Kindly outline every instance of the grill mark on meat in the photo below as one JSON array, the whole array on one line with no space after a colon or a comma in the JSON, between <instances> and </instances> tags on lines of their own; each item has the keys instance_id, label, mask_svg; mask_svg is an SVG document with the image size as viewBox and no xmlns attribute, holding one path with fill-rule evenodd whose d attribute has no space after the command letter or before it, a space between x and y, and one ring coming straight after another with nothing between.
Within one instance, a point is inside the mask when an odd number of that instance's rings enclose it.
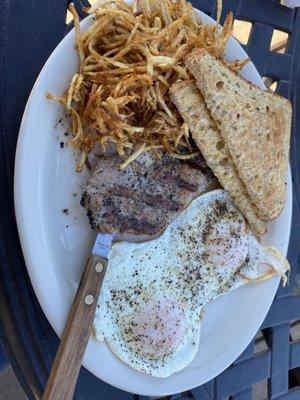
<instances>
[{"instance_id":1,"label":"grill mark on meat","mask_svg":"<svg viewBox=\"0 0 300 400\"><path fill-rule=\"evenodd\" d=\"M168 174L164 173L166 174L163 174L162 179L163 181L168 182L173 185L180 188L185 189L192 192L196 192L198 187L198 183L196 182L191 182L186 179L184 179L178 175L176 174L174 175Z\"/></svg>"},{"instance_id":2,"label":"grill mark on meat","mask_svg":"<svg viewBox=\"0 0 300 400\"><path fill-rule=\"evenodd\" d=\"M136 216L125 216L123 215L121 220L119 223L119 228L120 232L133 232L136 234L144 234L146 231L148 235L155 235L157 232L157 223L152 223L144 218L140 218ZM103 231L106 232L114 233L116 229L112 229L114 223L115 223L116 216L112 211L106 214L106 222L103 226Z\"/></svg>"},{"instance_id":3,"label":"grill mark on meat","mask_svg":"<svg viewBox=\"0 0 300 400\"><path fill-rule=\"evenodd\" d=\"M182 206L180 203L167 198L161 194L157 195L153 193L137 193L134 189L123 186L118 186L117 190L113 188L109 188L107 191L109 196L110 195L117 197L121 197L130 199L139 202L143 203L151 207L157 207L158 203L162 207L168 209L172 211L178 211ZM184 186L179 186L182 187Z\"/></svg>"},{"instance_id":4,"label":"grill mark on meat","mask_svg":"<svg viewBox=\"0 0 300 400\"><path fill-rule=\"evenodd\" d=\"M145 153L124 170L118 169L121 161L118 156L100 158L81 198L81 205L87 209L87 213L92 229L102 232L141 235L152 237L163 231L173 218L194 198L216 182L211 172L205 174L188 163L164 155L161 160L156 160L150 153Z\"/></svg>"},{"instance_id":5,"label":"grill mark on meat","mask_svg":"<svg viewBox=\"0 0 300 400\"><path fill-rule=\"evenodd\" d=\"M177 177L173 180L175 181L174 183L178 185L179 188L189 190L187 191L194 192L194 194L197 190L197 184L192 183L178 177Z\"/></svg>"}]
</instances>

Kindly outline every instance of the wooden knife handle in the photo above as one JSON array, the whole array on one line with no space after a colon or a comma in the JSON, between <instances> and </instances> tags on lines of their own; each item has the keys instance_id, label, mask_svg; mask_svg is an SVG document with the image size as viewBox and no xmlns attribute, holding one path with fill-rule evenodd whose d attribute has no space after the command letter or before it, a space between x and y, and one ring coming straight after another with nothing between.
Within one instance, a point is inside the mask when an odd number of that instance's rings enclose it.
<instances>
[{"instance_id":1,"label":"wooden knife handle","mask_svg":"<svg viewBox=\"0 0 300 400\"><path fill-rule=\"evenodd\" d=\"M42 400L72 400L83 357L92 331L94 317L99 295L107 265L107 260L91 255L88 261L82 278L68 317L67 322L62 335L60 343L47 383Z\"/></svg>"}]
</instances>

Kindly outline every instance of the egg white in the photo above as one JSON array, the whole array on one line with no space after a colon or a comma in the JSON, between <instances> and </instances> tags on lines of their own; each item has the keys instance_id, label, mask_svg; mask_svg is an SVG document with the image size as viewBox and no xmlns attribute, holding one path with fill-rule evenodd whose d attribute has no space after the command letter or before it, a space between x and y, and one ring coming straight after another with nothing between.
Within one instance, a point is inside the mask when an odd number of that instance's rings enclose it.
<instances>
[{"instance_id":1,"label":"egg white","mask_svg":"<svg viewBox=\"0 0 300 400\"><path fill-rule=\"evenodd\" d=\"M136 370L158 377L166 377L182 369L192 362L197 352L200 339L202 310L206 303L227 292L248 282L266 278L276 272L284 275L287 268L284 258L265 250L248 231L244 218L232 202L230 196L223 190L219 189L201 196L194 200L185 211L180 214L159 238L143 243L129 243L121 242L114 245L110 253L108 267L101 291L94 324L95 336L100 340L104 338L112 351L122 360ZM163 314L161 325L153 327L151 308ZM137 326L136 315L142 315L143 327ZM143 310L148 310L149 316L148 320ZM269 265L277 264L275 269ZM165 329L165 333L158 330Z\"/></svg>"}]
</instances>

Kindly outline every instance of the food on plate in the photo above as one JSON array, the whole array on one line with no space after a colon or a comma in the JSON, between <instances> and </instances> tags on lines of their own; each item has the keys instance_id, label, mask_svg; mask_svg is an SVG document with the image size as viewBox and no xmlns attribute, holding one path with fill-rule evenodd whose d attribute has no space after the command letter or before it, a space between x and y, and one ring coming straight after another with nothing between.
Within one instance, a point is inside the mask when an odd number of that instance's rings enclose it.
<instances>
[{"instance_id":1,"label":"food on plate","mask_svg":"<svg viewBox=\"0 0 300 400\"><path fill-rule=\"evenodd\" d=\"M80 32L79 19L72 3L69 8L73 14L80 65L67 90L61 97L47 95L64 105L69 115L73 136L70 142L82 152L76 170L81 171L91 150L101 155L82 195L81 203L87 210L91 226L95 231L134 237L139 243L116 242L111 250L94 323L96 338L105 340L112 351L122 360L135 369L157 377L166 377L190 364L198 351L203 307L210 301L246 283L263 280L277 274L286 282L290 264L275 248L261 246L254 235L261 236L266 232L266 221L280 215L285 199L285 175L287 167L290 131L291 109L287 100L256 87L236 74L248 60L229 62L224 59L224 50L233 28L232 12L228 14L222 30L218 24L204 25L186 0L138 0L129 5L121 0L100 0L87 11L95 16L87 30ZM218 188L218 180L227 191Z\"/></svg>"},{"instance_id":2,"label":"food on plate","mask_svg":"<svg viewBox=\"0 0 300 400\"><path fill-rule=\"evenodd\" d=\"M203 306L213 299L247 282L262 280L276 274L281 275L285 284L289 265L283 256L272 247L262 247L248 229L243 216L233 203L229 195L221 188L198 197L174 220L159 238L143 243L130 243L120 242L114 245L109 255L108 269L104 280L94 323L95 335L100 340L104 338L112 351L122 360L135 369L157 377L166 377L190 364L196 355L199 343L202 311Z\"/></svg>"},{"instance_id":3,"label":"food on plate","mask_svg":"<svg viewBox=\"0 0 300 400\"><path fill-rule=\"evenodd\" d=\"M274 93L260 89L229 69L226 65L203 49L188 55L186 62L189 69L195 78L198 86L213 117L220 129L222 137L243 182L260 218L270 220L277 217L280 213L284 205L286 192L285 180L288 163L291 126L291 105L288 100Z\"/></svg>"},{"instance_id":4,"label":"food on plate","mask_svg":"<svg viewBox=\"0 0 300 400\"><path fill-rule=\"evenodd\" d=\"M206 191L216 187L217 181L201 157L194 158L189 161L184 161L173 158L165 154L158 160L150 153L145 153L140 156L124 170L120 170L119 166L121 161L118 155L100 158L82 196L81 204L88 210L88 215L92 228L97 231L135 235L153 236L163 231L173 218L183 210L193 198Z\"/></svg>"},{"instance_id":5,"label":"food on plate","mask_svg":"<svg viewBox=\"0 0 300 400\"><path fill-rule=\"evenodd\" d=\"M169 87L179 78L188 80L192 76L185 66L185 56L195 49L206 48L218 58L223 58L225 46L233 30L233 13L228 14L222 30L216 24L204 25L190 3L183 0L139 0L130 5L121 0L98 1L88 12L94 14L94 20L84 32L80 30L79 19L73 4L69 9L73 14L80 65L78 71L74 75L66 92L60 98L49 93L47 98L59 100L69 113L73 136L69 143L80 149L82 155L76 169L81 170L90 152L98 142L104 152L112 143L120 156L131 161L143 152L151 151L159 155L162 151L180 158L184 148L184 157L195 157L200 152L189 142L189 134L169 96ZM247 60L227 63L232 68L237 70L243 67ZM129 164L122 162L122 169Z\"/></svg>"},{"instance_id":6,"label":"food on plate","mask_svg":"<svg viewBox=\"0 0 300 400\"><path fill-rule=\"evenodd\" d=\"M225 146L219 129L206 105L203 97L194 81L188 80L174 83L170 89L170 95L180 114L189 127L192 137L200 150L207 163L221 184L229 193L234 201L248 221L254 233L258 236L263 235L266 231L266 223L258 217L256 209L249 196L245 187L240 177L229 152Z\"/></svg>"}]
</instances>

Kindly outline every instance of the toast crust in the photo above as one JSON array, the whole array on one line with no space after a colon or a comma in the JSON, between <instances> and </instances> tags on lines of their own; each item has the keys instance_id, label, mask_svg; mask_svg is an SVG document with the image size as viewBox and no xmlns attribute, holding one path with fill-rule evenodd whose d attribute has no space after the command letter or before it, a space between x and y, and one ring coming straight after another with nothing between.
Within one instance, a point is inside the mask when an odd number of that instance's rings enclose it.
<instances>
[{"instance_id":1,"label":"toast crust","mask_svg":"<svg viewBox=\"0 0 300 400\"><path fill-rule=\"evenodd\" d=\"M232 159L222 140L221 134L206 105L204 99L194 81L181 81L172 85L170 89L170 96L182 117L188 125L193 138L210 168L218 179L223 188L229 192L235 203L248 221L250 226L255 234L259 236L263 235L266 231L266 224L258 216L255 208L250 199L246 189L241 180L235 167Z\"/></svg>"}]
</instances>

